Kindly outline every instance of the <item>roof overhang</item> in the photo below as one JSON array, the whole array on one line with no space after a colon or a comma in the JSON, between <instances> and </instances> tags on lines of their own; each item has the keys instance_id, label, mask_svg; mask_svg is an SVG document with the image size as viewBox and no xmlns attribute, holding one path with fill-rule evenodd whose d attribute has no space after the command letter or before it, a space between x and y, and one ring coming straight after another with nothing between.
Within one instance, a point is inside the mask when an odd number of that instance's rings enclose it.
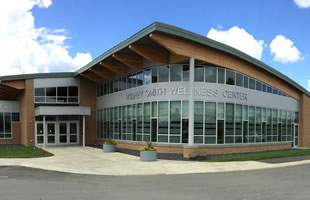
<instances>
[{"instance_id":1,"label":"roof overhang","mask_svg":"<svg viewBox=\"0 0 310 200\"><path fill-rule=\"evenodd\" d=\"M87 115L91 115L91 111L90 107L86 107L70 106L40 106L35 109L35 116L52 115L76 115L80 116Z\"/></svg>"},{"instance_id":2,"label":"roof overhang","mask_svg":"<svg viewBox=\"0 0 310 200\"><path fill-rule=\"evenodd\" d=\"M193 55L182 54L182 50L187 48L172 49L173 45L169 40L164 41L165 38L178 38L184 40L181 42L193 42L199 45L211 48L236 57L256 66L280 79L307 95L310 96L310 92L290 78L262 62L234 48L203 36L171 25L155 22L104 53L83 67L76 71L76 75L80 75L96 83L101 84L103 80L112 80L117 75L124 75L141 68L141 58L155 63L162 64L170 64L182 62ZM107 75L107 73L115 75ZM196 50L194 48L192 52Z\"/></svg>"}]
</instances>

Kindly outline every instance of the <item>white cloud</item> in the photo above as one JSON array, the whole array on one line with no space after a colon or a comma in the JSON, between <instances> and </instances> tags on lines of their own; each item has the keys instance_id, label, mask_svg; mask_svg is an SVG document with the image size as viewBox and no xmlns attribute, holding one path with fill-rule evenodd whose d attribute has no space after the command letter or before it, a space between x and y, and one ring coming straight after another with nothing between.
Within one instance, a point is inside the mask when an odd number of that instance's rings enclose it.
<instances>
[{"instance_id":1,"label":"white cloud","mask_svg":"<svg viewBox=\"0 0 310 200\"><path fill-rule=\"evenodd\" d=\"M269 46L270 46L270 50L272 55L274 55L274 56L273 60L276 61L280 62L284 64L291 62L296 62L302 60L303 60L303 58L300 51L295 47L293 42L289 39L286 38L282 35L277 35L272 41Z\"/></svg>"},{"instance_id":2,"label":"white cloud","mask_svg":"<svg viewBox=\"0 0 310 200\"><path fill-rule=\"evenodd\" d=\"M240 28L236 26L235 26L225 31L217 30L213 28L208 32L207 37L220 42L226 44L235 48L257 59L261 59L264 46L264 41L262 40L256 40L251 34L247 33L245 29Z\"/></svg>"},{"instance_id":3,"label":"white cloud","mask_svg":"<svg viewBox=\"0 0 310 200\"><path fill-rule=\"evenodd\" d=\"M308 90L310 93L310 80L308 80Z\"/></svg>"},{"instance_id":4,"label":"white cloud","mask_svg":"<svg viewBox=\"0 0 310 200\"><path fill-rule=\"evenodd\" d=\"M310 0L294 0L294 2L299 6L297 7L304 8L309 8L310 6Z\"/></svg>"},{"instance_id":5,"label":"white cloud","mask_svg":"<svg viewBox=\"0 0 310 200\"><path fill-rule=\"evenodd\" d=\"M42 8L47 8L52 4L52 0L4 0L6 1L0 1L0 61L1 59L0 75L5 75L27 73L73 71L87 64L92 59L90 53L78 53L73 57L69 55L68 49L69 47L64 42L69 39L67 31L64 29L58 29L54 30L44 27L35 27L34 22L34 17L31 12L31 9L35 6Z\"/></svg>"}]
</instances>

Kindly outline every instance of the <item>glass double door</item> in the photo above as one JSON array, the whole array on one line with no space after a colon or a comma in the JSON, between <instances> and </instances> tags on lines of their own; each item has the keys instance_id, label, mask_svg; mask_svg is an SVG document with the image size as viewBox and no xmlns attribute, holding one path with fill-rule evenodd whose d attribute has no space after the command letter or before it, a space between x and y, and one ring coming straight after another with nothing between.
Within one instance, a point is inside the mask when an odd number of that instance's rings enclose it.
<instances>
[{"instance_id":1,"label":"glass double door","mask_svg":"<svg viewBox=\"0 0 310 200\"><path fill-rule=\"evenodd\" d=\"M57 145L74 144L78 144L79 142L79 122L77 121L66 121L62 122L46 122L46 144L49 145ZM44 136L45 132L43 127L43 122L36 122L36 144L39 145L44 144Z\"/></svg>"}]
</instances>

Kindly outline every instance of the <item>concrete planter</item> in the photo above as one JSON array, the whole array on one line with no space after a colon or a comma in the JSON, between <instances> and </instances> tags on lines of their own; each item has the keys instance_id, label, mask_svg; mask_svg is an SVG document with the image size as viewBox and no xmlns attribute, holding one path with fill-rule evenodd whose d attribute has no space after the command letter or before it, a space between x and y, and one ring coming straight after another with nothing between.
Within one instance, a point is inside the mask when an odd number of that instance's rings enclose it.
<instances>
[{"instance_id":1,"label":"concrete planter","mask_svg":"<svg viewBox=\"0 0 310 200\"><path fill-rule=\"evenodd\" d=\"M117 145L111 144L103 144L103 151L106 152L115 152L115 146Z\"/></svg>"},{"instance_id":2,"label":"concrete planter","mask_svg":"<svg viewBox=\"0 0 310 200\"><path fill-rule=\"evenodd\" d=\"M140 160L143 161L156 161L157 157L157 151L140 151Z\"/></svg>"}]
</instances>

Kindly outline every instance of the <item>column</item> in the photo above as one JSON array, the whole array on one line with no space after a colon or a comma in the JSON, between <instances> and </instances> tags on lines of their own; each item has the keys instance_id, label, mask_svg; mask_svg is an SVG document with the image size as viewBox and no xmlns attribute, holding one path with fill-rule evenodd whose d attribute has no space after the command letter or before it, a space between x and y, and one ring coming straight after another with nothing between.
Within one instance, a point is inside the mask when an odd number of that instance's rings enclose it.
<instances>
[{"instance_id":1,"label":"column","mask_svg":"<svg viewBox=\"0 0 310 200\"><path fill-rule=\"evenodd\" d=\"M83 147L85 147L85 115L83 115Z\"/></svg>"},{"instance_id":2,"label":"column","mask_svg":"<svg viewBox=\"0 0 310 200\"><path fill-rule=\"evenodd\" d=\"M46 126L46 122L45 115L43 115L43 141L44 139L43 145L44 149L46 147L47 133Z\"/></svg>"},{"instance_id":3,"label":"column","mask_svg":"<svg viewBox=\"0 0 310 200\"><path fill-rule=\"evenodd\" d=\"M188 145L193 145L194 143L194 94L195 90L194 83L194 74L195 60L194 58L190 58L190 67L189 73L190 71L189 82L189 126Z\"/></svg>"}]
</instances>

